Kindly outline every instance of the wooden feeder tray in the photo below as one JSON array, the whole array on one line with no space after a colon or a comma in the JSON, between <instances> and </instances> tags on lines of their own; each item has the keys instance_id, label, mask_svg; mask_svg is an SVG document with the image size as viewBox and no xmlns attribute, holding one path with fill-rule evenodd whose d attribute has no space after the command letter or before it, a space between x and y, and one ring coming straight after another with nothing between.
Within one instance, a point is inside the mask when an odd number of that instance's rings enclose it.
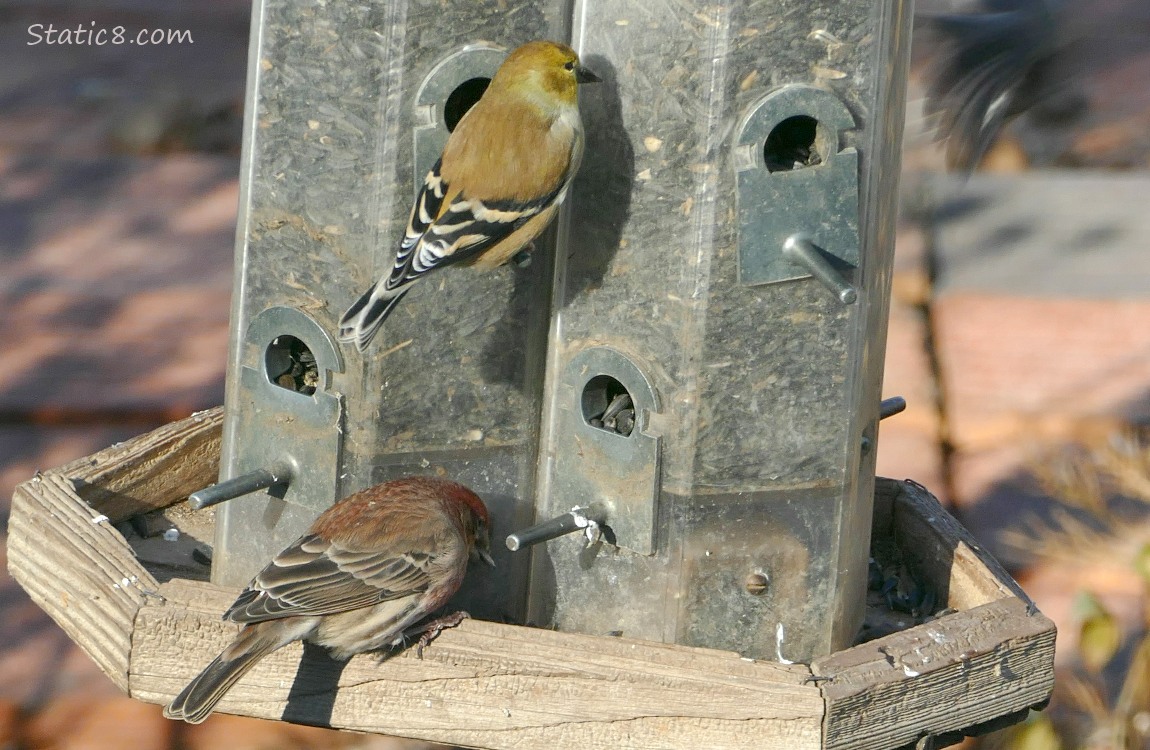
<instances>
[{"instance_id":1,"label":"wooden feeder tray","mask_svg":"<svg viewBox=\"0 0 1150 750\"><path fill-rule=\"evenodd\" d=\"M1016 720L1048 699L1053 688L1054 624L1034 609L1011 578L925 490L914 483L880 479L876 484L874 536L898 547L909 566L953 612L803 665L754 661L730 652L569 633L472 620L442 634L419 662L410 649L382 662L375 654L360 655L344 665L294 643L264 659L218 705L223 712L485 748L862 748L876 750L914 745L929 736L939 745ZM182 500L217 479L223 409L212 409L38 476L16 488L10 517L9 566L12 575L119 687L138 700L165 704L233 637L238 626L219 617L238 592L207 583L208 567L191 553L212 536L213 511L190 511ZM148 524L181 532L146 538Z\"/></svg>"}]
</instances>

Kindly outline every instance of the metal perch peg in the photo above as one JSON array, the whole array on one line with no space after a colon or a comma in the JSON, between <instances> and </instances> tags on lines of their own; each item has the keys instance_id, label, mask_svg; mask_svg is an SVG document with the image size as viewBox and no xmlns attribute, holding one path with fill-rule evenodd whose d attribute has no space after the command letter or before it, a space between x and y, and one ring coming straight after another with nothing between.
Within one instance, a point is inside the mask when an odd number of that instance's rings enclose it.
<instances>
[{"instance_id":1,"label":"metal perch peg","mask_svg":"<svg viewBox=\"0 0 1150 750\"><path fill-rule=\"evenodd\" d=\"M505 542L508 550L515 551L571 533L596 528L604 522L605 514L588 507L579 507L552 519L507 536Z\"/></svg>"},{"instance_id":2,"label":"metal perch peg","mask_svg":"<svg viewBox=\"0 0 1150 750\"><path fill-rule=\"evenodd\" d=\"M799 233L787 238L783 246L784 256L808 270L817 280L834 293L843 304L853 304L857 299L857 292L827 260L808 235Z\"/></svg>"},{"instance_id":3,"label":"metal perch peg","mask_svg":"<svg viewBox=\"0 0 1150 750\"><path fill-rule=\"evenodd\" d=\"M289 483L293 477L293 469L288 463L278 463L269 468L256 470L219 483L193 493L188 498L189 505L197 510L215 505L241 496L277 485Z\"/></svg>"},{"instance_id":4,"label":"metal perch peg","mask_svg":"<svg viewBox=\"0 0 1150 750\"><path fill-rule=\"evenodd\" d=\"M902 412L906 409L907 405L905 398L897 396L881 400L880 406L879 419L881 420L898 414Z\"/></svg>"}]
</instances>

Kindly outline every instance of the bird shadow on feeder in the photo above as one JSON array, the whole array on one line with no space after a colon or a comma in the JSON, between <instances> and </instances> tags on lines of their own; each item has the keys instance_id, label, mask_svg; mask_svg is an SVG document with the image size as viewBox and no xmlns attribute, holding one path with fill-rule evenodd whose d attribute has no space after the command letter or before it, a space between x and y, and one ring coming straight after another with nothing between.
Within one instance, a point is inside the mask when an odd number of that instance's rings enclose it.
<instances>
[{"instance_id":1,"label":"bird shadow on feeder","mask_svg":"<svg viewBox=\"0 0 1150 750\"><path fill-rule=\"evenodd\" d=\"M315 726L331 727L332 714L341 676L348 662L336 660L323 647L304 641L302 657L288 696L282 717L284 721Z\"/></svg>"},{"instance_id":2,"label":"bird shadow on feeder","mask_svg":"<svg viewBox=\"0 0 1150 750\"><path fill-rule=\"evenodd\" d=\"M545 296L546 303L541 305L536 302L540 297L531 293L531 287L540 286L550 290L552 259L554 255L554 230L548 230L536 243L535 249L531 251L531 262L525 267L512 267L513 285L510 294L510 304L495 324L480 356L481 377L489 383L508 383L521 392L529 392L536 380L536 371L523 367L523 348L536 331L546 330L550 295Z\"/></svg>"},{"instance_id":3,"label":"bird shadow on feeder","mask_svg":"<svg viewBox=\"0 0 1150 750\"><path fill-rule=\"evenodd\" d=\"M624 123L616 69L607 58L593 54L585 60L586 65L602 78L602 82L583 87L581 110L586 133L586 144L582 166L573 184L567 242L568 251L565 298L559 301L563 305L582 292L598 286L616 253L629 216L635 177L635 154Z\"/></svg>"}]
</instances>

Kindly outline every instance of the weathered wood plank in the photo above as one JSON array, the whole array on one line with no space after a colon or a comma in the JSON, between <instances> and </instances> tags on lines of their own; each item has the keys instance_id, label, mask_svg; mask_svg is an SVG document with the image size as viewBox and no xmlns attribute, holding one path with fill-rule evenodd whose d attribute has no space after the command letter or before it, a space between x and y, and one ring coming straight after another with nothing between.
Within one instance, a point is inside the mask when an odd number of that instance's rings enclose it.
<instances>
[{"instance_id":1,"label":"weathered wood plank","mask_svg":"<svg viewBox=\"0 0 1150 750\"><path fill-rule=\"evenodd\" d=\"M887 521L885 532L896 535L900 548L950 607L962 610L919 626L818 659L811 665L814 673L830 679L823 683L827 705L825 748L898 748L924 735L957 732L1045 701L1053 688L1054 623L1036 611L1012 578L938 502L926 489L914 483L876 480L876 533L885 533L877 524Z\"/></svg>"},{"instance_id":2,"label":"weathered wood plank","mask_svg":"<svg viewBox=\"0 0 1150 750\"><path fill-rule=\"evenodd\" d=\"M248 715L328 724L338 727L484 748L748 748L818 748L822 732L823 702L819 688L803 682L810 673L804 666L754 662L726 652L557 632L469 620L458 629L444 632L420 661L407 651L381 663L372 654L354 658L341 672L331 662L308 668L307 698L300 707L288 701L303 651L297 644L273 655L244 678L221 704L221 710ZM235 626L218 618L235 593L188 581L172 582L161 588L175 607L152 601L139 611L131 660L130 691L135 698L165 703L235 634ZM308 706L330 706L330 716L308 715Z\"/></svg>"},{"instance_id":3,"label":"weathered wood plank","mask_svg":"<svg viewBox=\"0 0 1150 750\"><path fill-rule=\"evenodd\" d=\"M294 644L266 660L236 686L221 706L223 711L488 748L670 748L894 748L926 735L960 730L1046 700L1052 687L1053 624L1029 610L1017 585L921 487L879 479L876 533L892 533L950 605L965 611L817 660L812 671L832 679L817 687L804 681L812 672L803 666L752 662L731 653L476 622L443 634L421 662L405 652L381 663L373 656L360 656L343 666ZM19 486L13 505L9 563L14 576L120 686L139 699L165 703L234 635L236 625L218 619L236 592L180 578L159 586L136 560L126 542L101 514L117 519L174 503L215 480L222 413L215 409L109 449ZM168 601L143 593L159 589Z\"/></svg>"},{"instance_id":4,"label":"weathered wood plank","mask_svg":"<svg viewBox=\"0 0 1150 750\"><path fill-rule=\"evenodd\" d=\"M137 561L133 552L106 517L92 509L78 496L69 480L52 472L19 485L14 493L9 523L8 566L11 574L29 594L101 668L120 687L127 691L129 655L134 619L147 591L155 591L158 584Z\"/></svg>"},{"instance_id":5,"label":"weathered wood plank","mask_svg":"<svg viewBox=\"0 0 1150 750\"><path fill-rule=\"evenodd\" d=\"M962 610L1010 597L1017 597L1031 603L1025 593L999 563L983 549L965 527L958 523L924 487L913 482L894 482L897 486L892 507L892 528L904 553L909 555L921 573L932 582L942 601L952 608ZM878 480L886 492L891 480Z\"/></svg>"},{"instance_id":6,"label":"weathered wood plank","mask_svg":"<svg viewBox=\"0 0 1150 750\"><path fill-rule=\"evenodd\" d=\"M822 683L827 703L825 748L836 750L902 747L925 734L956 732L1046 701L1053 688L1054 624L1040 613L1028 614L1027 603L1011 598L992 602L816 660L811 666L815 674L830 678Z\"/></svg>"},{"instance_id":7,"label":"weathered wood plank","mask_svg":"<svg viewBox=\"0 0 1150 750\"><path fill-rule=\"evenodd\" d=\"M114 523L134 515L170 505L217 481L220 455L223 407L214 407L65 465L52 472L73 479L80 497L109 517Z\"/></svg>"}]
</instances>

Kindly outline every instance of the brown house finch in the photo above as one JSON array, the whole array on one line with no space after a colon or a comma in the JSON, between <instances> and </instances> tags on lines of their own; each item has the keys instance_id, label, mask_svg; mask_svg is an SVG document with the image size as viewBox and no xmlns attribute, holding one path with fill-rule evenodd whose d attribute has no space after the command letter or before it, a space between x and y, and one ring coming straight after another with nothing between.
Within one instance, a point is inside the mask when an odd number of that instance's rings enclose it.
<instances>
[{"instance_id":1,"label":"brown house finch","mask_svg":"<svg viewBox=\"0 0 1150 750\"><path fill-rule=\"evenodd\" d=\"M223 616L245 625L234 641L164 709L165 717L201 723L230 688L261 658L295 640L306 640L328 648L337 660L401 642L407 629L442 606L460 588L470 557L492 562L489 553L488 512L482 500L469 489L452 481L412 476L382 484L347 497L322 513L304 536L281 552L258 574ZM463 618L462 614L435 622L424 628L431 635Z\"/></svg>"}]
</instances>

